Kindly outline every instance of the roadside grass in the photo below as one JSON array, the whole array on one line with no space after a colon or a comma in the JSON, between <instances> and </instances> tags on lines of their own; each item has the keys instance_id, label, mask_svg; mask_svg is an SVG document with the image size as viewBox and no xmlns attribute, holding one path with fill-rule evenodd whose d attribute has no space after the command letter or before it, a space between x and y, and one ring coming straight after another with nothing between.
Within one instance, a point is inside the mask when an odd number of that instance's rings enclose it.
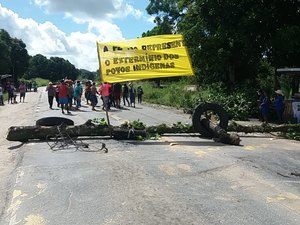
<instances>
[{"instance_id":1,"label":"roadside grass","mask_svg":"<svg viewBox=\"0 0 300 225\"><path fill-rule=\"evenodd\" d=\"M36 83L38 87L45 86L47 86L49 84L50 80L41 78L36 78L34 79L33 79Z\"/></svg>"},{"instance_id":2,"label":"roadside grass","mask_svg":"<svg viewBox=\"0 0 300 225\"><path fill-rule=\"evenodd\" d=\"M203 99L205 92L203 92L188 90L185 88L190 84L185 81L174 82L165 84L163 84L158 88L154 82L147 81L149 82L139 82L138 85L142 86L144 94L143 93L143 98L146 102L151 103L158 104L180 108L194 108L197 103Z\"/></svg>"},{"instance_id":3,"label":"roadside grass","mask_svg":"<svg viewBox=\"0 0 300 225\"><path fill-rule=\"evenodd\" d=\"M237 120L249 120L249 118L255 118L258 111L257 102L257 96L254 90L252 93L250 88L240 88L230 93L217 84L213 84L205 87L199 87L194 90L189 90L190 83L180 80L182 81L163 83L159 88L154 82L148 81L138 82L136 86L142 86L144 93L143 98L145 102L173 107L192 110L197 106L199 102L214 102L221 105L228 114L230 119ZM300 133L289 131L281 134L284 138L300 141ZM274 109L270 114L270 118L274 120Z\"/></svg>"},{"instance_id":4,"label":"roadside grass","mask_svg":"<svg viewBox=\"0 0 300 225\"><path fill-rule=\"evenodd\" d=\"M22 78L18 80L20 81L18 82L23 82L28 85L31 81L31 83L34 83L38 86L36 87L47 86L49 84L50 80L42 78L33 78L29 80L27 80Z\"/></svg>"},{"instance_id":5,"label":"roadside grass","mask_svg":"<svg viewBox=\"0 0 300 225\"><path fill-rule=\"evenodd\" d=\"M191 111L201 102L213 102L221 105L229 115L230 119L241 120L248 120L248 118L255 117L258 111L257 104L256 91L249 92L249 88L244 88L242 87L233 91L228 90L220 84L216 83L210 85L202 86L191 85L191 81L188 79L182 79L182 80L164 83L159 87L153 82L149 81L139 82L136 84L142 86L144 93L143 98L146 102L174 107L180 109L184 109L187 111Z\"/></svg>"}]
</instances>

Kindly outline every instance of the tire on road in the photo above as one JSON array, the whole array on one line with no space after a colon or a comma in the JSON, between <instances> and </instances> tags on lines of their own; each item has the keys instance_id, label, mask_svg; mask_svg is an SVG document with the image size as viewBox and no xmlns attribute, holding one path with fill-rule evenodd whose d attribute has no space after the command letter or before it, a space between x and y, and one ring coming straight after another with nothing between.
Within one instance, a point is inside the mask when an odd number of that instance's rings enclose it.
<instances>
[{"instance_id":1,"label":"tire on road","mask_svg":"<svg viewBox=\"0 0 300 225\"><path fill-rule=\"evenodd\" d=\"M205 117L204 113L208 111L212 111L217 114L219 118L219 122L218 125L225 130L227 129L229 120L228 115L224 109L223 108L223 107L215 103L200 103L195 109L192 116L192 123L195 131L200 133L202 136L206 137L211 138L215 136L212 130L211 130L205 126L201 123L201 118L205 118Z\"/></svg>"},{"instance_id":2,"label":"tire on road","mask_svg":"<svg viewBox=\"0 0 300 225\"><path fill-rule=\"evenodd\" d=\"M42 118L36 121L36 125L39 126L56 126L60 125L64 124L62 125L68 125L69 127L69 125L73 126L74 125L74 121L70 119L61 117L44 117L46 118Z\"/></svg>"}]
</instances>

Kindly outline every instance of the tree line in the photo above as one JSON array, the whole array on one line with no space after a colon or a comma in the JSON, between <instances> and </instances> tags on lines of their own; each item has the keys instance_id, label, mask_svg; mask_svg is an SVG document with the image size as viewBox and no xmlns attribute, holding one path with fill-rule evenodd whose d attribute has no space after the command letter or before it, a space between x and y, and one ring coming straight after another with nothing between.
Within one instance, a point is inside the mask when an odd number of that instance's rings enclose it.
<instances>
[{"instance_id":1,"label":"tree line","mask_svg":"<svg viewBox=\"0 0 300 225\"><path fill-rule=\"evenodd\" d=\"M26 48L26 44L20 39L11 37L9 33L5 29L0 29L0 74L9 74L13 76L13 80L15 83L19 79L30 79L39 77L53 81L58 81L66 77L73 80L78 79L83 79L94 80L97 73L82 69L78 69L71 63L69 61L59 57L50 57L49 59L41 54L30 56Z\"/></svg>"},{"instance_id":2,"label":"tree line","mask_svg":"<svg viewBox=\"0 0 300 225\"><path fill-rule=\"evenodd\" d=\"M156 25L153 29L143 33L142 36L146 36L177 33L183 34L187 43L196 75L198 84L210 84L216 82L222 82L228 87L235 87L241 85L245 85L265 86L270 85L270 80L273 85L278 85L275 74L276 68L287 67L300 67L300 1L296 0L272 0L268 1L258 0L218 0L214 1L204 0L151 0L146 9L149 14L155 16L155 21Z\"/></svg>"}]
</instances>

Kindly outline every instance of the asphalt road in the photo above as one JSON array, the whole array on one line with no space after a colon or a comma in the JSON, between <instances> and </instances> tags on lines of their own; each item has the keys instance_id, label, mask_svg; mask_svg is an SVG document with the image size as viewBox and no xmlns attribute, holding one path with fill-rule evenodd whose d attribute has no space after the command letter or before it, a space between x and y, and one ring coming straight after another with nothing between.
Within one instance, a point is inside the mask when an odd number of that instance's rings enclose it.
<instances>
[{"instance_id":1,"label":"asphalt road","mask_svg":"<svg viewBox=\"0 0 300 225\"><path fill-rule=\"evenodd\" d=\"M23 145L12 141L7 149L14 154L13 170L6 177L6 188L1 190L5 204L0 216L0 224L7 225L23 224L30 225L110 225L116 224L151 225L187 224L206 225L223 224L254 225L296 225L300 224L300 143L276 138L269 135L256 135L242 136L241 146L231 146L204 139L195 134L185 134L181 135L163 135L160 140L137 141L118 141L107 138L82 140L95 150L105 142L109 153L76 151L75 147L67 150L51 151L46 142L32 141ZM126 120L135 120L139 119L149 125L153 124L181 122L191 122L189 116L174 110L137 104L137 108L128 108L121 110L113 110L109 113L112 125L118 125ZM42 90L36 93L30 93L28 101L33 103L31 108L22 109L26 116L21 125L34 125L36 119L48 116L62 116L60 110L49 110L46 101L46 93ZM63 116L73 119L76 125L93 118L105 118L104 111L91 111L90 107L84 105L82 111ZM21 107L21 103L12 107ZM11 125L16 125L11 121Z\"/></svg>"}]
</instances>

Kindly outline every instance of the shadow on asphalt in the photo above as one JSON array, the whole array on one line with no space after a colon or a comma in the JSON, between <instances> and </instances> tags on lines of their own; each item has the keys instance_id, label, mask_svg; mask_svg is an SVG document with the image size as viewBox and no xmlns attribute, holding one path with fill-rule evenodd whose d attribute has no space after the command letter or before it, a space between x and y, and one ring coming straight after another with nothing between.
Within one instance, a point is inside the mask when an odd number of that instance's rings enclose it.
<instances>
[{"instance_id":1,"label":"shadow on asphalt","mask_svg":"<svg viewBox=\"0 0 300 225\"><path fill-rule=\"evenodd\" d=\"M80 109L78 110L73 110L73 112L80 112L78 113L83 112L90 112L85 110ZM97 111L99 111L98 109Z\"/></svg>"},{"instance_id":2,"label":"shadow on asphalt","mask_svg":"<svg viewBox=\"0 0 300 225\"><path fill-rule=\"evenodd\" d=\"M201 137L202 136L198 134L194 134L180 133L177 133L173 134L164 134L161 136L166 137L199 137L202 139L211 140L211 138L209 138Z\"/></svg>"},{"instance_id":3,"label":"shadow on asphalt","mask_svg":"<svg viewBox=\"0 0 300 225\"><path fill-rule=\"evenodd\" d=\"M249 138L268 138L281 139L285 139L285 138L274 135L268 134L261 134L257 135L253 134L239 134L241 133L237 134L240 136L238 137Z\"/></svg>"},{"instance_id":4,"label":"shadow on asphalt","mask_svg":"<svg viewBox=\"0 0 300 225\"><path fill-rule=\"evenodd\" d=\"M13 150L17 149L21 147L26 143L23 142L17 145L13 146L12 146L7 149L12 150Z\"/></svg>"},{"instance_id":5,"label":"shadow on asphalt","mask_svg":"<svg viewBox=\"0 0 300 225\"><path fill-rule=\"evenodd\" d=\"M125 107L121 106L120 110L129 110L131 109L127 108L129 106Z\"/></svg>"},{"instance_id":6,"label":"shadow on asphalt","mask_svg":"<svg viewBox=\"0 0 300 225\"><path fill-rule=\"evenodd\" d=\"M150 145L148 146L155 145L161 145L178 146L228 146L226 145L218 142L196 141L197 142L193 141L158 141L154 142L142 141L125 141L126 143L136 145Z\"/></svg>"}]
</instances>

